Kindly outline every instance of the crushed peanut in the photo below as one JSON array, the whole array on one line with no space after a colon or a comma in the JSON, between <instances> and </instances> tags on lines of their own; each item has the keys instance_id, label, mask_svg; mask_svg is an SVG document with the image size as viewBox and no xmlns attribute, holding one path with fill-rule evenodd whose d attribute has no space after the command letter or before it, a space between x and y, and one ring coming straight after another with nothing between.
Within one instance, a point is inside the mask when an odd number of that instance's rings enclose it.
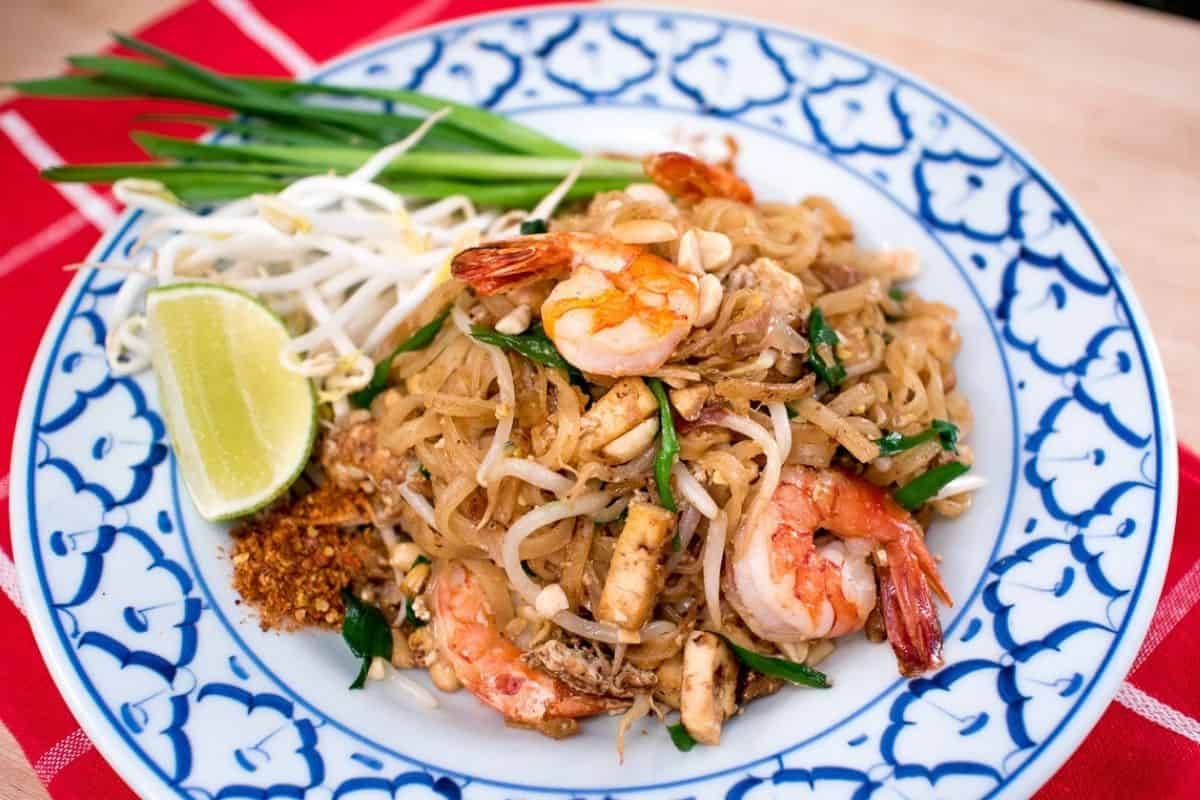
<instances>
[{"instance_id":1,"label":"crushed peanut","mask_svg":"<svg viewBox=\"0 0 1200 800\"><path fill-rule=\"evenodd\" d=\"M233 585L243 600L256 609L262 629L290 629L309 624L333 627L340 625L345 612L340 591L362 575L371 553L364 533L323 525L302 525L280 514L268 513L235 529L233 551Z\"/></svg>"}]
</instances>

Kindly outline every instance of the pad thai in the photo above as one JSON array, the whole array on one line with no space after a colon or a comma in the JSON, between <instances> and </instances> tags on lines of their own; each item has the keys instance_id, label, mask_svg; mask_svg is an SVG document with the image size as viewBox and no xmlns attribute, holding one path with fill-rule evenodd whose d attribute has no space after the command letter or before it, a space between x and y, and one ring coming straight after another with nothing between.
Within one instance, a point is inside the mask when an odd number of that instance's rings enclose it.
<instances>
[{"instance_id":1,"label":"pad thai","mask_svg":"<svg viewBox=\"0 0 1200 800\"><path fill-rule=\"evenodd\" d=\"M918 676L943 663L937 605L951 602L924 536L935 517L957 517L970 507L970 406L957 387L953 360L960 344L954 309L898 287L918 270L913 252L861 248L850 220L827 199L813 195L793 204L757 202L752 189L729 168L679 152L646 158L647 183L602 193L547 220L521 213L496 216L476 245L457 250L449 261L453 278L437 286L376 352L398 351L372 384L334 404L306 474L285 500L234 529L235 583L271 628L311 624L387 630L383 649L346 637L364 661L358 683L391 669L424 669L440 691L467 690L515 724L558 737L575 732L582 717L623 711L622 730L645 713L680 711L679 737L716 745L724 722L746 703L793 683L824 688L829 679L815 668L844 636L858 633L891 646L900 674Z\"/></svg>"}]
</instances>

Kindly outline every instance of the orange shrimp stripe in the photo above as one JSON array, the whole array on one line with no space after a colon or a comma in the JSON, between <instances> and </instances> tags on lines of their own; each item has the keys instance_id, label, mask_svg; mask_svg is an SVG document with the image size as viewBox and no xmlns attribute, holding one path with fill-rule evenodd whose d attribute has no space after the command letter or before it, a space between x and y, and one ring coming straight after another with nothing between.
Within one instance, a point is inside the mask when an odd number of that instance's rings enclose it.
<instances>
[{"instance_id":1,"label":"orange shrimp stripe","mask_svg":"<svg viewBox=\"0 0 1200 800\"><path fill-rule=\"evenodd\" d=\"M548 335L553 339L555 323L565 314L576 309L590 309L594 311L591 332L596 333L619 325L635 315L656 335L666 335L680 320L680 315L670 307L670 294L679 291L695 297L698 292L696 285L674 265L652 254L640 253L622 270L614 273L600 272L614 287L591 297L564 298L545 305L542 310L543 324ZM643 298L646 293L662 298L662 303L648 304Z\"/></svg>"}]
</instances>

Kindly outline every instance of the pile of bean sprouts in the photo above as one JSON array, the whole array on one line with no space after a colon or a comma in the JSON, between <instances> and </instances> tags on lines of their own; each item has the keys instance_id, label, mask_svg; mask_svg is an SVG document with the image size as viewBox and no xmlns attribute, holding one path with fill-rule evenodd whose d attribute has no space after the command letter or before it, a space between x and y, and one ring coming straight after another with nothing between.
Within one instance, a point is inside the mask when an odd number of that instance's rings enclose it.
<instances>
[{"instance_id":1,"label":"pile of bean sprouts","mask_svg":"<svg viewBox=\"0 0 1200 800\"><path fill-rule=\"evenodd\" d=\"M532 211L479 209L465 196L457 195L418 205L372 181L395 158L413 147L449 110L433 113L408 137L380 150L349 176L315 175L297 180L277 194L255 194L207 212L186 209L158 182L134 179L116 182L113 194L126 205L156 215L143 231L128 261L81 265L129 272L115 299L114 322L106 341L106 354L113 376L130 375L149 367L151 349L141 308L147 288L182 282L209 282L239 289L255 296L285 320L293 337L279 355L285 368L315 380L320 401L332 404L337 416L349 410L347 395L366 386L373 374L375 358L390 334L450 276L449 263L453 254L486 238L512 236L525 218L544 218L551 215L581 171L582 161Z\"/></svg>"}]
</instances>

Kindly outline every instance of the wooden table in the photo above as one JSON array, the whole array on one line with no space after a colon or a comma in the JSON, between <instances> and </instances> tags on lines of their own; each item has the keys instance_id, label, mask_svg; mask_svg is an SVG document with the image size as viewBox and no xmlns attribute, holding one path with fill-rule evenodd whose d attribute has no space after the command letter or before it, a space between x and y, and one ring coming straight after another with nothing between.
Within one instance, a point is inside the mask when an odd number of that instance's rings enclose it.
<instances>
[{"instance_id":1,"label":"wooden table","mask_svg":"<svg viewBox=\"0 0 1200 800\"><path fill-rule=\"evenodd\" d=\"M823 0L659 0L654 4L725 11L797 27L876 54L961 99L1018 141L1056 177L1103 233L1131 278L1151 322L1166 366L1180 440L1200 447L1200 382L1190 374L1200 357L1200 192L1200 24L1097 0L926 0L922 1L868 0L832 4ZM161 0L6 0L4 43L0 48L0 79L48 74L59 68L65 55L100 48L109 29L129 30L176 4ZM30 800L47 796L9 734L0 725L0 800Z\"/></svg>"}]
</instances>

